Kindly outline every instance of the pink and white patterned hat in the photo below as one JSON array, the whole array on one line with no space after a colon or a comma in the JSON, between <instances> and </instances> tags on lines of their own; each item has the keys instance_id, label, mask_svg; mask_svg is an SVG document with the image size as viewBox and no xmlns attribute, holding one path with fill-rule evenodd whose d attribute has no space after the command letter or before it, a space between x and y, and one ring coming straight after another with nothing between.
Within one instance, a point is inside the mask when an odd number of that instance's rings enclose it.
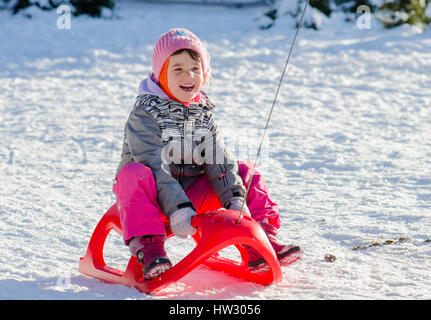
<instances>
[{"instance_id":1,"label":"pink and white patterned hat","mask_svg":"<svg viewBox=\"0 0 431 320\"><path fill-rule=\"evenodd\" d=\"M208 77L210 70L209 61L210 63L210 57L207 51L197 36L187 29L179 28L174 28L160 36L154 48L152 58L153 74L158 82L161 71L166 60L175 52L181 49L189 49L193 50L200 55L204 77L204 81Z\"/></svg>"}]
</instances>

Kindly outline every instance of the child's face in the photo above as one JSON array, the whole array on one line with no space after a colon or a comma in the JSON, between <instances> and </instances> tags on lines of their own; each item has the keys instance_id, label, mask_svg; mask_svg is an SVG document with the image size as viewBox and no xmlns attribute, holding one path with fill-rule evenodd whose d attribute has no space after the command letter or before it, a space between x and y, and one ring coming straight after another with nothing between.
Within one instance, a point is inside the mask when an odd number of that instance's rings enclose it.
<instances>
[{"instance_id":1,"label":"child's face","mask_svg":"<svg viewBox=\"0 0 431 320\"><path fill-rule=\"evenodd\" d=\"M203 82L203 75L201 63L192 59L190 55L185 51L181 53L170 57L167 73L169 90L179 101L187 102L193 99L197 94L199 92Z\"/></svg>"}]
</instances>

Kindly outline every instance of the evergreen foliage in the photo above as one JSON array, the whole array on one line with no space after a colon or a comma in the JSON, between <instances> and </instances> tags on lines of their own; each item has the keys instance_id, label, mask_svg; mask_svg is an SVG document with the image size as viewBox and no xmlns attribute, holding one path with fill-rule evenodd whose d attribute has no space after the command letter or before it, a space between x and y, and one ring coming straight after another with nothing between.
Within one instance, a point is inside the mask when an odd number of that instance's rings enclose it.
<instances>
[{"instance_id":1,"label":"evergreen foliage","mask_svg":"<svg viewBox=\"0 0 431 320\"><path fill-rule=\"evenodd\" d=\"M70 5L72 14L76 16L80 15L85 14L95 17L101 17L103 8L112 10L115 5L115 0L0 0L3 1L4 5L3 7L11 10L13 14L15 14L22 10L27 8L33 6L37 7L43 10L50 10L55 9L64 4L66 5Z\"/></svg>"},{"instance_id":2,"label":"evergreen foliage","mask_svg":"<svg viewBox=\"0 0 431 320\"><path fill-rule=\"evenodd\" d=\"M371 12L375 12L376 6L369 0L334 0L334 3L336 7L344 12L353 13L357 13L357 8L361 6L361 5L365 5L369 7Z\"/></svg>"},{"instance_id":3,"label":"evergreen foliage","mask_svg":"<svg viewBox=\"0 0 431 320\"><path fill-rule=\"evenodd\" d=\"M331 12L332 12L331 7L331 0L310 0L309 3L310 6L315 8L327 16L330 16Z\"/></svg>"},{"instance_id":4,"label":"evergreen foliage","mask_svg":"<svg viewBox=\"0 0 431 320\"><path fill-rule=\"evenodd\" d=\"M354 20L360 6L364 5L368 7L371 13L375 14L378 19L388 28L398 26L403 24L418 25L431 25L431 0L309 0L309 6L329 17L333 11L340 11L346 13L346 20L350 21ZM305 0L277 0L266 14L264 15L271 20L265 25L260 27L264 29L270 28L275 22L275 20L286 14L297 17L301 10L301 6ZM308 21L303 25L306 27L317 29L316 23L312 21ZM281 12L283 8L290 8L285 12ZM296 5L297 9L291 9Z\"/></svg>"},{"instance_id":5,"label":"evergreen foliage","mask_svg":"<svg viewBox=\"0 0 431 320\"><path fill-rule=\"evenodd\" d=\"M422 24L429 25L431 22L431 16L427 16L426 12L427 8L430 4L431 0L384 0L382 5L380 6L379 11L385 14L384 16L380 16L379 19L384 23L386 27L393 27L398 26L403 24L418 25Z\"/></svg>"},{"instance_id":6,"label":"evergreen foliage","mask_svg":"<svg viewBox=\"0 0 431 320\"><path fill-rule=\"evenodd\" d=\"M114 9L115 4L114 0L70 0L70 2L75 8L75 10L73 14L76 16L83 14L87 14L94 17L100 17L102 12L102 8Z\"/></svg>"},{"instance_id":7,"label":"evergreen foliage","mask_svg":"<svg viewBox=\"0 0 431 320\"><path fill-rule=\"evenodd\" d=\"M373 14L388 28L398 26L403 24L418 25L431 25L431 0L309 0L309 6L329 17L333 11L340 11L346 13L346 20L352 21L357 13L358 8L362 5L368 6ZM70 5L72 14L76 16L86 14L95 17L101 17L104 9L114 10L115 0L0 0L0 9L4 8L8 9L15 14L22 10L31 6L35 6L43 10L49 10L54 9L63 4ZM269 6L268 11L263 15L267 20L264 25L260 26L264 29L269 28L282 16L287 14L296 17L300 14L302 8L305 0L266 0L265 3ZM310 28L319 29L313 20L305 22L304 26ZM211 2L202 0L202 3Z\"/></svg>"}]
</instances>

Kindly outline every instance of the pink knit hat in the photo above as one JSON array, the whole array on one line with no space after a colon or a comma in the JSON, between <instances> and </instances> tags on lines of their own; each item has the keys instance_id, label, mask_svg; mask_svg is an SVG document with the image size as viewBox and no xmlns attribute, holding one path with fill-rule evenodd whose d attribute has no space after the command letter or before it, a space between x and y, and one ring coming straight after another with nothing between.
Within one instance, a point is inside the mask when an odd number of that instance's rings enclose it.
<instances>
[{"instance_id":1,"label":"pink knit hat","mask_svg":"<svg viewBox=\"0 0 431 320\"><path fill-rule=\"evenodd\" d=\"M152 59L153 73L158 82L161 71L166 60L175 52L181 49L191 49L198 53L201 58L201 62L205 81L210 72L209 61L210 63L210 57L205 48L197 36L188 30L181 28L174 28L160 36L154 48Z\"/></svg>"}]
</instances>

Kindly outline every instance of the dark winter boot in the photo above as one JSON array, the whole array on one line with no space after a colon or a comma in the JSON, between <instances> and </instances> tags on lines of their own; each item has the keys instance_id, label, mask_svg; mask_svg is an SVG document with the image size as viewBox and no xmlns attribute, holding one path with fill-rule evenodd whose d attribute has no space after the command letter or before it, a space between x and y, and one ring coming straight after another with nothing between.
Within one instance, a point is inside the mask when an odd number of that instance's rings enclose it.
<instances>
[{"instance_id":1,"label":"dark winter boot","mask_svg":"<svg viewBox=\"0 0 431 320\"><path fill-rule=\"evenodd\" d=\"M302 257L303 251L301 247L297 245L291 245L293 244L285 245L281 244L277 241L276 236L277 232L276 228L269 224L261 222L261 224L269 240L269 241L275 252L279 261L280 265L284 266L294 262ZM246 248L248 257L248 266L250 271L258 273L261 272L265 272L269 270L269 266L263 257L253 248L249 246L243 246Z\"/></svg>"},{"instance_id":2,"label":"dark winter boot","mask_svg":"<svg viewBox=\"0 0 431 320\"><path fill-rule=\"evenodd\" d=\"M132 253L137 256L139 263L143 265L143 276L144 280L150 280L155 278L159 276L171 268L172 264L168 258L164 249L164 244L166 237L163 235L151 235L147 236L134 238L129 244L129 247Z\"/></svg>"}]
</instances>

